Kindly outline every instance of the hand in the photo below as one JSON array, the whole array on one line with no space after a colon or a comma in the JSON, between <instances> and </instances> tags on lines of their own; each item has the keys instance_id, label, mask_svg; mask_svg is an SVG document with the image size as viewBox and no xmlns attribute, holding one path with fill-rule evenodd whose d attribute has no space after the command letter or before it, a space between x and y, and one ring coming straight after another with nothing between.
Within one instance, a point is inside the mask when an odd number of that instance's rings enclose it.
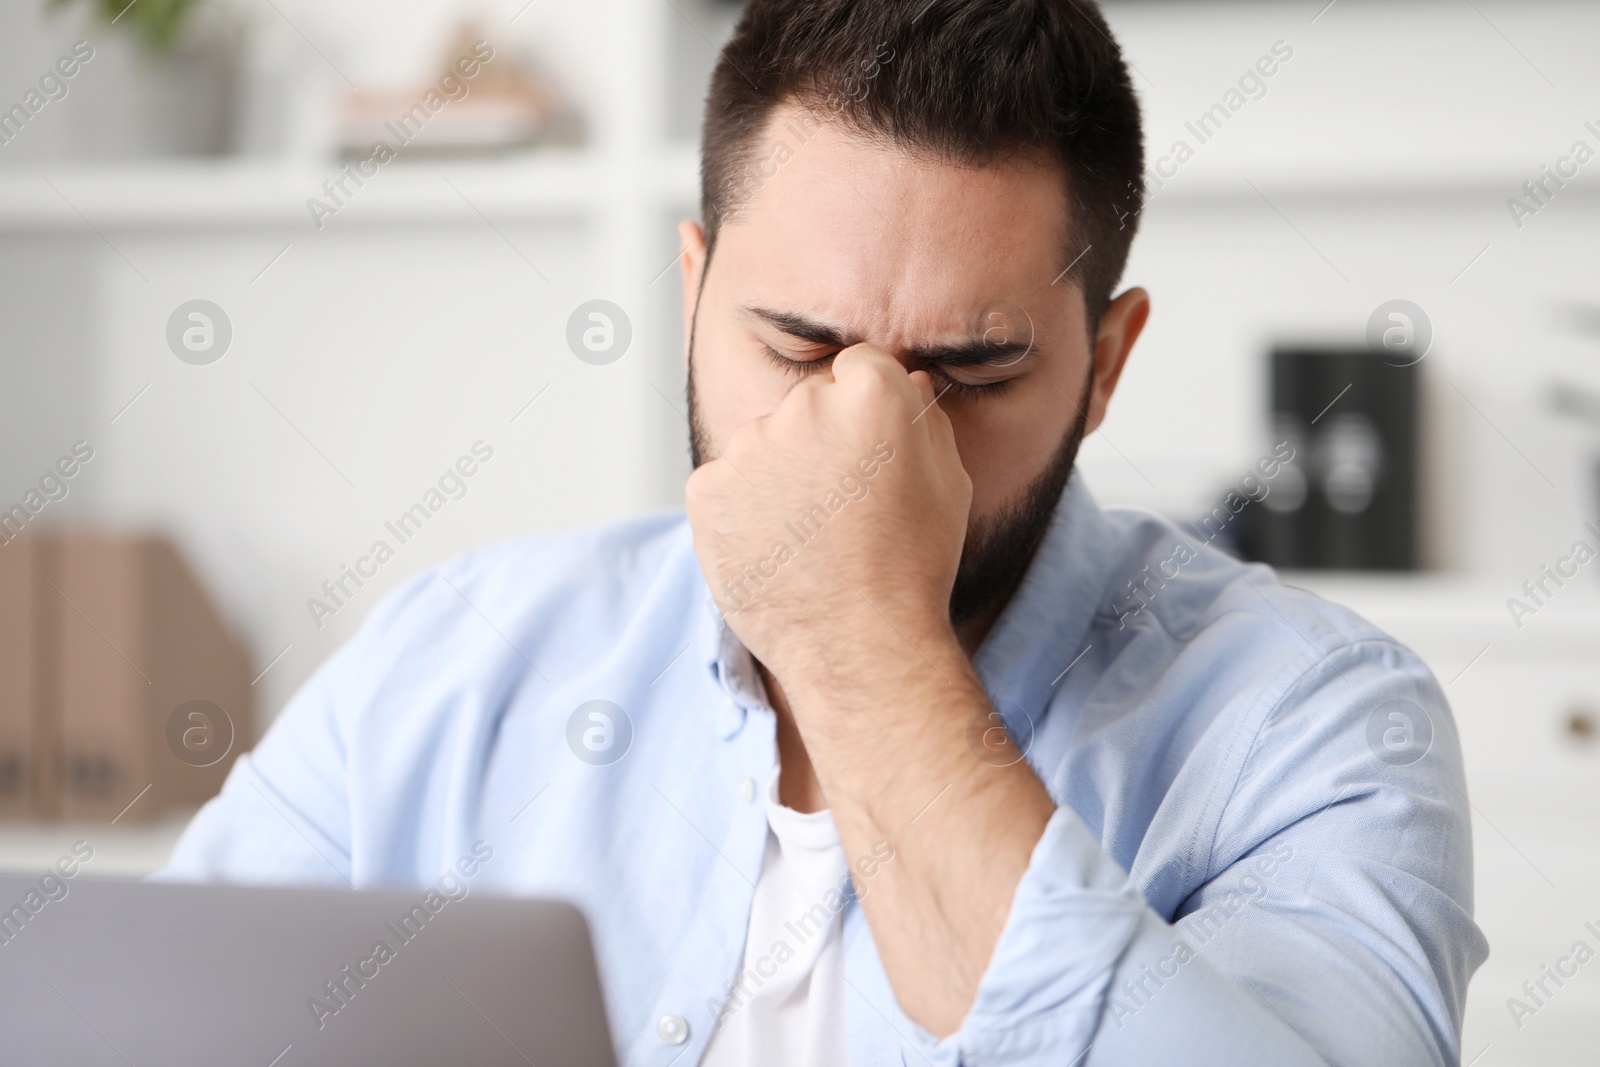
<instances>
[{"instance_id":1,"label":"hand","mask_svg":"<svg viewBox=\"0 0 1600 1067\"><path fill-rule=\"evenodd\" d=\"M817 373L797 383L770 415L745 423L728 436L720 456L696 469L686 485L687 511L702 572L730 627L757 659L779 677L848 680L852 664L873 665L881 648L953 638L947 608L966 532L972 488L957 451L949 419L934 402L933 384L926 372L907 370L884 350L861 343L837 353L830 373Z\"/></svg>"}]
</instances>

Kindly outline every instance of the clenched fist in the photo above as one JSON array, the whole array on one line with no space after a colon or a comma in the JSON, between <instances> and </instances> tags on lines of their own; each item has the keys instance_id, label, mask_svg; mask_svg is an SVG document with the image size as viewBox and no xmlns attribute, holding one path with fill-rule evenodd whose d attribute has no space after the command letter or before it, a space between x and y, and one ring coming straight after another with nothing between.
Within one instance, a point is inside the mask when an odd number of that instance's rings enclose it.
<instances>
[{"instance_id":1,"label":"clenched fist","mask_svg":"<svg viewBox=\"0 0 1600 1067\"><path fill-rule=\"evenodd\" d=\"M838 352L829 373L817 373L797 383L771 414L739 426L722 444L721 455L695 469L686 486L687 511L702 572L728 623L750 652L780 679L839 680L856 664L871 665L880 649L950 639L949 599L964 542L972 488L957 451L949 420L934 402L933 383L924 371L909 372L885 350L860 343Z\"/></svg>"}]
</instances>

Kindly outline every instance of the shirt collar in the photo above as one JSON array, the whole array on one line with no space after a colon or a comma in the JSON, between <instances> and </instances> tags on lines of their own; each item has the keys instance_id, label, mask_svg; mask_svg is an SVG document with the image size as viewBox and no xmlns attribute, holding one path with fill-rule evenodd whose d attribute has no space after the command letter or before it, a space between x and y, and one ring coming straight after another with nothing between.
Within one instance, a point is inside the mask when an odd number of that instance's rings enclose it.
<instances>
[{"instance_id":1,"label":"shirt collar","mask_svg":"<svg viewBox=\"0 0 1600 1067\"><path fill-rule=\"evenodd\" d=\"M728 625L703 580L698 586L702 594L702 608L698 615L695 642L699 661L710 674L714 685L727 697L715 714L714 725L718 736L725 740L738 732L751 708L766 707L766 697L753 658Z\"/></svg>"},{"instance_id":2,"label":"shirt collar","mask_svg":"<svg viewBox=\"0 0 1600 1067\"><path fill-rule=\"evenodd\" d=\"M1024 577L978 651L973 663L985 688L1016 738L1037 723L1060 679L1086 649L1086 635L1113 579L1114 549L1105 518L1075 468L1062 493L1044 537ZM725 740L738 732L750 710L766 708L766 695L752 656L729 627L702 579L698 586L703 599L695 637L698 660L727 699L715 718L716 733Z\"/></svg>"}]
</instances>

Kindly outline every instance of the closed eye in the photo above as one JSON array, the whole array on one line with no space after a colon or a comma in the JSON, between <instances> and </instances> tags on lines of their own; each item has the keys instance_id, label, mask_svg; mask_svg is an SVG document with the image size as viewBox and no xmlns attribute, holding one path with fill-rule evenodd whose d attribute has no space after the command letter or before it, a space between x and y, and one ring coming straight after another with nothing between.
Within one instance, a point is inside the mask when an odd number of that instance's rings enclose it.
<instances>
[{"instance_id":1,"label":"closed eye","mask_svg":"<svg viewBox=\"0 0 1600 1067\"><path fill-rule=\"evenodd\" d=\"M960 397L995 397L1005 390L1017 380L1015 376L988 382L963 382L952 376L948 370L940 365L926 368L936 384L936 396L953 395Z\"/></svg>"},{"instance_id":2,"label":"closed eye","mask_svg":"<svg viewBox=\"0 0 1600 1067\"><path fill-rule=\"evenodd\" d=\"M970 373L972 368L947 368L942 365L934 364L924 367L934 381L937 395L963 397L996 396L1017 379L1013 376L990 382L961 381L953 373ZM810 359L791 359L769 345L762 343L762 350L769 362L785 373L803 377L824 371L831 367L836 351Z\"/></svg>"},{"instance_id":3,"label":"closed eye","mask_svg":"<svg viewBox=\"0 0 1600 1067\"><path fill-rule=\"evenodd\" d=\"M762 348L765 355L771 363L782 371L802 377L828 369L832 364L835 353L831 353L812 359L796 360L785 356L769 345L763 343Z\"/></svg>"}]
</instances>

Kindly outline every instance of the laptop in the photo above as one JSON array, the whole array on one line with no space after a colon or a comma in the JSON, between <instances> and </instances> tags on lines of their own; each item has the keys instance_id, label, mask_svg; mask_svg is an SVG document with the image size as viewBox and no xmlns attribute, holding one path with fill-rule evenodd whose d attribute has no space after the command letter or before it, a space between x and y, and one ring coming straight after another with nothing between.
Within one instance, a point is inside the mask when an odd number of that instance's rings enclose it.
<instances>
[{"instance_id":1,"label":"laptop","mask_svg":"<svg viewBox=\"0 0 1600 1067\"><path fill-rule=\"evenodd\" d=\"M173 884L0 875L0 1058L7 1064L137 1067L275 1067L472 1064L476 1067L616 1067L588 926L575 907L556 901L469 894L453 900L424 889L368 891Z\"/></svg>"}]
</instances>

